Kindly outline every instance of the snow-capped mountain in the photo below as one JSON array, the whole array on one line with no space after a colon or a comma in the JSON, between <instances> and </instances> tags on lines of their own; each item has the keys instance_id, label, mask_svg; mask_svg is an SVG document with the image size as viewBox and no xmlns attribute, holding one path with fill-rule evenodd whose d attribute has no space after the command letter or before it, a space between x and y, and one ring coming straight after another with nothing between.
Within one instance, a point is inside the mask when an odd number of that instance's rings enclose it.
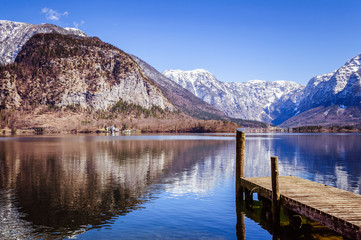
<instances>
[{"instance_id":1,"label":"snow-capped mountain","mask_svg":"<svg viewBox=\"0 0 361 240\"><path fill-rule=\"evenodd\" d=\"M361 72L360 61L361 55L357 55L349 60L341 67L337 70L333 72L317 76L311 79L304 90L300 98L296 107L296 115L283 123L283 126L321 125L328 125L332 124L337 125L353 125L361 123Z\"/></svg>"},{"instance_id":2,"label":"snow-capped mountain","mask_svg":"<svg viewBox=\"0 0 361 240\"><path fill-rule=\"evenodd\" d=\"M34 35L38 33L49 33L54 32L62 34L67 34L76 35L84 37L87 37L88 35L78 29L72 28L62 28L58 26L50 24L43 24L37 25L26 23L16 22L4 20L0 20L0 65L5 65L14 62L17 55L26 42Z\"/></svg>"},{"instance_id":3,"label":"snow-capped mountain","mask_svg":"<svg viewBox=\"0 0 361 240\"><path fill-rule=\"evenodd\" d=\"M298 110L302 112L321 105L326 107L335 104L349 106L355 106L360 104L361 98L361 74L360 61L361 55L357 55L348 61L339 69L333 72L317 76L311 79L305 88L304 93L299 103Z\"/></svg>"},{"instance_id":4,"label":"snow-capped mountain","mask_svg":"<svg viewBox=\"0 0 361 240\"><path fill-rule=\"evenodd\" d=\"M141 67L145 74L156 86L160 88L167 98L180 110L196 118L203 119L226 119L224 112L214 107L197 97L193 94L178 84L168 78L159 72L151 66L139 58L135 56L131 55L135 62Z\"/></svg>"},{"instance_id":5,"label":"snow-capped mountain","mask_svg":"<svg viewBox=\"0 0 361 240\"><path fill-rule=\"evenodd\" d=\"M278 81L272 82L259 80L255 80L247 82L240 82L226 83L218 80L208 71L201 69L191 71L171 70L164 71L163 74L169 78L182 86L200 98L226 113L226 115L231 117L262 121L270 123L278 123L280 118L285 118L285 114L290 117L289 109L294 109L298 102L298 97L305 87L295 82L285 81ZM283 106L287 106L286 110Z\"/></svg>"},{"instance_id":6,"label":"snow-capped mountain","mask_svg":"<svg viewBox=\"0 0 361 240\"><path fill-rule=\"evenodd\" d=\"M241 118L251 120L257 120L284 126L323 125L328 125L332 124L339 125L352 125L361 123L361 55L357 55L348 61L336 71L329 73L316 76L309 81L306 87L294 82L286 81L276 81L272 82L257 80L245 82L239 82L227 83L219 81L208 71L201 69L191 71L171 70L164 71L163 74L190 91L200 98L226 113L228 117Z\"/></svg>"},{"instance_id":7,"label":"snow-capped mountain","mask_svg":"<svg viewBox=\"0 0 361 240\"><path fill-rule=\"evenodd\" d=\"M136 102L141 99L148 99L145 104L139 105L149 107L156 97L160 96L159 106L170 109L174 107L192 116L204 119L223 119L223 113L230 117L261 121L286 126L314 125L341 124L356 124L361 122L361 55L356 56L336 71L314 77L309 82L306 87L291 81L276 81L272 82L259 80L244 82L225 83L218 80L208 71L201 69L191 71L171 70L164 71L162 75L149 65L136 57L121 53L122 57L130 64L138 77L144 80L145 85L154 85L155 92L163 94L156 94L149 98L142 98L135 96L131 102ZM85 33L78 29L70 28L63 28L50 24L42 24L38 25L0 20L0 66L13 63L26 43L35 35L39 33L56 33L64 35L72 35L71 38L88 37ZM4 71L2 78L7 84L0 86L4 97L11 97L13 101L5 101L4 104L20 104L20 99L13 90L15 86L10 75ZM85 69L74 66L70 68L64 65L63 75L72 73L80 75L83 79L88 79L90 75L86 77L82 75ZM39 55L38 57L48 57L48 60L56 54L48 45L54 40L58 41L62 40L57 38L45 43L49 51L48 56ZM84 57L91 60L88 65L93 65L91 61L98 57L100 61L106 61L99 56L79 56L79 63L84 61ZM30 53L38 49L28 46L25 52ZM37 43L41 45L45 40L38 39ZM100 99L98 106L106 102ZM127 99L131 95L125 94L123 98ZM24 70L31 66L24 64ZM188 92L192 93L200 99L195 98ZM67 48L71 48L71 44L67 43ZM105 47L104 51L108 51L110 47ZM91 73L95 69L86 69ZM16 95L7 94L6 90ZM95 43L94 38L89 44ZM133 92L139 91L134 88ZM127 59L131 56L133 60ZM114 95L116 99L119 94ZM70 79L74 79L73 74ZM210 104L205 104L203 100ZM185 89L184 91L178 84Z\"/></svg>"}]
</instances>

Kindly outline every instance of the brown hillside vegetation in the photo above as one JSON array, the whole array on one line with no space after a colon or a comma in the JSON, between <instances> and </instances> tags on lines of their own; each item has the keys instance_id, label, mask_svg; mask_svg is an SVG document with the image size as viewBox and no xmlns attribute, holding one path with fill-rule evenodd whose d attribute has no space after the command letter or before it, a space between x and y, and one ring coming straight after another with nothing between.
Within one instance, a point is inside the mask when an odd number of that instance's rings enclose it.
<instances>
[{"instance_id":1,"label":"brown hillside vegetation","mask_svg":"<svg viewBox=\"0 0 361 240\"><path fill-rule=\"evenodd\" d=\"M163 112L153 109L151 114L144 112L140 113L137 109L130 113L93 112L82 109L78 109L76 107L58 110L39 108L31 112L8 110L1 110L0 115L0 128L4 129L8 129L8 132L17 133L26 132L33 133L37 132L44 133L82 133L100 132L104 131L106 126L115 126L121 130L130 129L137 129L143 132L234 132L239 125L228 121L212 120L199 120L188 116L182 113L168 112Z\"/></svg>"}]
</instances>

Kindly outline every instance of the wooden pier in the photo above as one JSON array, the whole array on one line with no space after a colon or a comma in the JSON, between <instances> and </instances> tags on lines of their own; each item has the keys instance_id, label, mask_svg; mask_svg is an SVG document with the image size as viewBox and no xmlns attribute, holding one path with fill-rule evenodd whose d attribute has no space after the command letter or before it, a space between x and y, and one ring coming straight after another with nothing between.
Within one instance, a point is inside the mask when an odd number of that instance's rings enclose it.
<instances>
[{"instance_id":1,"label":"wooden pier","mask_svg":"<svg viewBox=\"0 0 361 240\"><path fill-rule=\"evenodd\" d=\"M241 129L237 129L236 146L237 146L236 167L236 191L237 197L247 201L252 201L250 198L252 192L257 193L263 198L272 201L273 209L273 222L276 229L279 223L280 209L281 205L288 210L302 215L320 223L350 239L361 240L361 195L356 194L329 186L292 176L278 176L278 168L277 157L272 157L271 161L272 173L272 177L244 177L244 156L245 134Z\"/></svg>"}]
</instances>

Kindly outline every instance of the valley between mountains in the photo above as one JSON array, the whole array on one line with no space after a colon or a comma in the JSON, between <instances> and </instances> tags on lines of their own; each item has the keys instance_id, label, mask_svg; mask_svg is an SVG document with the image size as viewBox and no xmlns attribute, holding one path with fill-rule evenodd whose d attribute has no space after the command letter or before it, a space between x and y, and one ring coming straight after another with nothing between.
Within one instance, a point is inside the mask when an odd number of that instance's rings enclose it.
<instances>
[{"instance_id":1,"label":"valley between mountains","mask_svg":"<svg viewBox=\"0 0 361 240\"><path fill-rule=\"evenodd\" d=\"M266 129L273 125L288 128L304 126L347 126L358 127L361 123L361 85L360 54L351 59L336 71L312 78L305 87L292 81L276 81L272 82L259 80L244 82L225 83L220 81L208 71L201 69L189 71L167 70L161 73L142 60L94 37L90 37L79 29L63 28L49 24L34 25L0 20L0 128L16 130L34 129L49 132L89 132L100 131L107 126L115 126L121 129L137 129L148 132L229 132L240 126Z\"/></svg>"}]
</instances>

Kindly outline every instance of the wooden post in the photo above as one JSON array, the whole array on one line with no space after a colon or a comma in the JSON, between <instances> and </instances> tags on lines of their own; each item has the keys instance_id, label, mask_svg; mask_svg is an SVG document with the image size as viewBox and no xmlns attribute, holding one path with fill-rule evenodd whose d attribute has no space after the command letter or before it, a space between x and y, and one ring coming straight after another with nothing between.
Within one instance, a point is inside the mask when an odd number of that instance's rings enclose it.
<instances>
[{"instance_id":1,"label":"wooden post","mask_svg":"<svg viewBox=\"0 0 361 240\"><path fill-rule=\"evenodd\" d=\"M243 129L239 128L237 129L236 138L236 174L235 172L236 178L236 196L239 197L241 196L242 200L243 198L243 189L241 189L241 177L244 177L245 151L245 132Z\"/></svg>"},{"instance_id":2,"label":"wooden post","mask_svg":"<svg viewBox=\"0 0 361 240\"><path fill-rule=\"evenodd\" d=\"M273 215L271 214L272 208L272 201L267 198L262 196L259 193L258 198L262 203L261 213L261 217L267 222L269 223L272 222L271 216Z\"/></svg>"},{"instance_id":3,"label":"wooden post","mask_svg":"<svg viewBox=\"0 0 361 240\"><path fill-rule=\"evenodd\" d=\"M245 214L244 209L242 209L244 203L243 201L239 201L239 199L236 199L236 210L237 218L236 231L237 239L242 240L246 240L246 236L245 219Z\"/></svg>"},{"instance_id":4,"label":"wooden post","mask_svg":"<svg viewBox=\"0 0 361 240\"><path fill-rule=\"evenodd\" d=\"M253 192L251 190L247 189L243 189L245 197L246 205L246 207L251 208L254 202L253 201Z\"/></svg>"},{"instance_id":5,"label":"wooden post","mask_svg":"<svg viewBox=\"0 0 361 240\"><path fill-rule=\"evenodd\" d=\"M239 213L240 216L237 217L236 231L237 239L240 240L246 240L246 236L245 219L245 213L241 212L243 213Z\"/></svg>"},{"instance_id":6,"label":"wooden post","mask_svg":"<svg viewBox=\"0 0 361 240\"><path fill-rule=\"evenodd\" d=\"M279 186L279 182L278 161L278 157L271 157L271 170L272 186L272 190L273 210L273 223L276 228L278 228L280 224L280 197Z\"/></svg>"}]
</instances>

